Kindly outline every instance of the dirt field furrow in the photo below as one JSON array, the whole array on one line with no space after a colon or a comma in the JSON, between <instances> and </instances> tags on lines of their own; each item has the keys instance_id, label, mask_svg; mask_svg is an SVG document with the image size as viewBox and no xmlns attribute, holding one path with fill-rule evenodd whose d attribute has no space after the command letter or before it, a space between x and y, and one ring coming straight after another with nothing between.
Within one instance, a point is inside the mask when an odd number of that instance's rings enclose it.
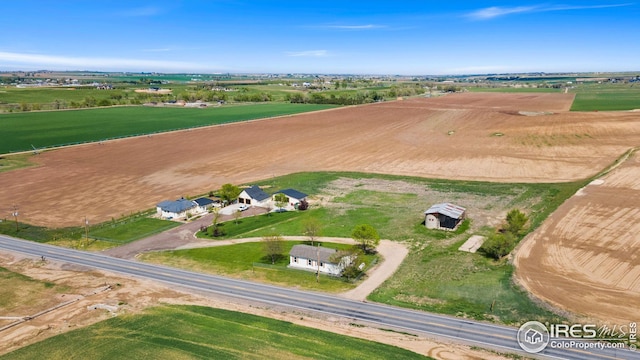
<instances>
[{"instance_id":1,"label":"dirt field furrow","mask_svg":"<svg viewBox=\"0 0 640 360\"><path fill-rule=\"evenodd\" d=\"M601 179L602 183L595 183L586 187L575 196L568 200L539 228L522 242L515 255L514 262L517 268L516 279L537 297L569 311L608 323L626 324L631 321L640 321L640 233L640 161L637 154L631 156L626 162Z\"/></svg>"}]
</instances>

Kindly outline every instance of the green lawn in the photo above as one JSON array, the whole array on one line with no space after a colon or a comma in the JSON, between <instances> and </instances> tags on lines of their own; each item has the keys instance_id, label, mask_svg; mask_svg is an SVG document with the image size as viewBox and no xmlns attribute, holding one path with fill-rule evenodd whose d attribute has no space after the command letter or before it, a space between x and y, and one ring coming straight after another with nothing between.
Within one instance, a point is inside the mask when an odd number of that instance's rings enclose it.
<instances>
[{"instance_id":1,"label":"green lawn","mask_svg":"<svg viewBox=\"0 0 640 360\"><path fill-rule=\"evenodd\" d=\"M97 359L249 359L426 359L421 355L399 348L370 341L353 338L277 320L225 310L194 306L166 306L149 309L142 315L120 315L82 329L75 330L52 337L0 357L2 359Z\"/></svg>"},{"instance_id":2,"label":"green lawn","mask_svg":"<svg viewBox=\"0 0 640 360\"><path fill-rule=\"evenodd\" d=\"M38 148L44 148L77 143L88 142L189 128L299 113L331 108L336 106L323 105L273 103L236 106L227 106L203 109L183 108L159 108L136 106L77 110L42 112L32 112L0 114L0 132L3 136L3 140L0 144L0 153L32 150L32 145Z\"/></svg>"},{"instance_id":3,"label":"green lawn","mask_svg":"<svg viewBox=\"0 0 640 360\"><path fill-rule=\"evenodd\" d=\"M398 306L407 307L428 311L510 324L517 324L532 320L559 322L564 319L532 302L527 293L514 286L512 279L513 266L504 261L495 262L480 255L461 252L456 249L467 239L465 238L447 247L433 242L424 249L411 251L407 258L393 277L369 296L370 300Z\"/></svg>"},{"instance_id":4,"label":"green lawn","mask_svg":"<svg viewBox=\"0 0 640 360\"><path fill-rule=\"evenodd\" d=\"M302 241L284 241L282 255L272 266L270 258L266 256L263 242L246 243L222 246L148 253L142 256L142 260L162 264L253 280L258 280L280 285L320 291L339 292L354 288L355 284L343 281L342 279L330 276L321 276L320 282L316 282L315 273L306 271L286 268L289 263L288 253L295 244L307 243ZM353 245L333 243L322 243L323 246L340 250L352 247ZM366 255L363 260L368 267L374 259L375 255Z\"/></svg>"},{"instance_id":5,"label":"green lawn","mask_svg":"<svg viewBox=\"0 0 640 360\"><path fill-rule=\"evenodd\" d=\"M162 232L181 225L181 223L172 221L140 217L142 218L134 218L119 222L109 222L102 224L97 228L94 227L89 233L89 237L100 240L121 243L127 243Z\"/></svg>"},{"instance_id":6,"label":"green lawn","mask_svg":"<svg viewBox=\"0 0 640 360\"><path fill-rule=\"evenodd\" d=\"M214 238L221 240L223 239L238 238L260 236L272 233L271 229L275 229L276 225L283 225L292 221L296 218L304 215L304 212L299 212L289 211L291 212L274 213L242 218L237 221L232 220L219 224L219 228L224 232L224 236ZM201 238L212 238L204 233L199 232L197 236ZM301 233L293 234L294 235L298 235Z\"/></svg>"}]
</instances>

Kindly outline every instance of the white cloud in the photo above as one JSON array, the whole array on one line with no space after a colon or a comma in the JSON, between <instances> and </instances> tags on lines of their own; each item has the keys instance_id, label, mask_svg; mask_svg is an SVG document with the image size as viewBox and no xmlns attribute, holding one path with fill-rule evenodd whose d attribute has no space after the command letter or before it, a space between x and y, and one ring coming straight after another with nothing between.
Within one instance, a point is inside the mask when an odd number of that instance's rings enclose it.
<instances>
[{"instance_id":1,"label":"white cloud","mask_svg":"<svg viewBox=\"0 0 640 360\"><path fill-rule=\"evenodd\" d=\"M286 52L287 56L294 57L324 57L328 56L328 52L325 50L309 50L311 51L290 52Z\"/></svg>"},{"instance_id":2,"label":"white cloud","mask_svg":"<svg viewBox=\"0 0 640 360\"><path fill-rule=\"evenodd\" d=\"M518 7L490 7L474 11L474 12L467 14L467 17L478 20L485 20L507 15L534 11L537 8L534 6L522 6Z\"/></svg>"},{"instance_id":3,"label":"white cloud","mask_svg":"<svg viewBox=\"0 0 640 360\"><path fill-rule=\"evenodd\" d=\"M190 62L138 59L116 58L100 58L60 56L40 54L30 54L6 52L0 52L0 59L3 68L22 69L72 70L93 70L108 71L112 70L133 71L191 71L213 69L215 65L206 65Z\"/></svg>"},{"instance_id":4,"label":"white cloud","mask_svg":"<svg viewBox=\"0 0 640 360\"><path fill-rule=\"evenodd\" d=\"M573 6L561 5L537 5L529 6L507 7L499 7L497 6L480 9L466 14L465 17L475 20L487 20L508 15L523 13L545 12L575 10L583 10L608 8L621 7L633 5L633 3L626 3L622 4L617 4L597 5L585 6L577 5Z\"/></svg>"}]
</instances>

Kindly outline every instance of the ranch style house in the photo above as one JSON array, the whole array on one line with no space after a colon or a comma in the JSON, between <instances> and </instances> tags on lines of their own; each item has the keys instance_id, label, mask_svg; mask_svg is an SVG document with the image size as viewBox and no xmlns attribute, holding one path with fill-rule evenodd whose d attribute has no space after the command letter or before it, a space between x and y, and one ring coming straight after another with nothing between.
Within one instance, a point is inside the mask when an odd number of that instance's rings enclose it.
<instances>
[{"instance_id":1,"label":"ranch style house","mask_svg":"<svg viewBox=\"0 0 640 360\"><path fill-rule=\"evenodd\" d=\"M293 246L289 254L290 256L290 260L289 267L291 268L312 271L335 276L339 276L345 268L351 263L352 259L348 256L342 257L338 262L332 261L332 257L336 254L337 250L318 246L313 246L300 244Z\"/></svg>"},{"instance_id":2,"label":"ranch style house","mask_svg":"<svg viewBox=\"0 0 640 360\"><path fill-rule=\"evenodd\" d=\"M157 204L156 209L158 216L165 219L186 219L189 214L194 215L206 213L215 203L213 200L206 198L200 198L193 200L189 200L181 197L180 199L163 201Z\"/></svg>"}]
</instances>

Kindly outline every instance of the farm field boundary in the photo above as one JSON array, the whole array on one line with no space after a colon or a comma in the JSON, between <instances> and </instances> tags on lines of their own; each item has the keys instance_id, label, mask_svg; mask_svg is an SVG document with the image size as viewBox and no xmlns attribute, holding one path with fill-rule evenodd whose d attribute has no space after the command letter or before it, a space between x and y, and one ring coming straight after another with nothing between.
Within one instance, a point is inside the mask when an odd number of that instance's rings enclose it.
<instances>
[{"instance_id":1,"label":"farm field boundary","mask_svg":"<svg viewBox=\"0 0 640 360\"><path fill-rule=\"evenodd\" d=\"M18 113L4 114L0 115L0 131L3 135L3 141L0 145L0 154L58 147L83 143L103 141L120 138L138 136L214 125L281 116L313 111L336 108L330 105L290 104L285 103L273 104L268 104L216 107L204 109L178 108L159 108L139 106L132 106L92 109Z\"/></svg>"}]
</instances>

